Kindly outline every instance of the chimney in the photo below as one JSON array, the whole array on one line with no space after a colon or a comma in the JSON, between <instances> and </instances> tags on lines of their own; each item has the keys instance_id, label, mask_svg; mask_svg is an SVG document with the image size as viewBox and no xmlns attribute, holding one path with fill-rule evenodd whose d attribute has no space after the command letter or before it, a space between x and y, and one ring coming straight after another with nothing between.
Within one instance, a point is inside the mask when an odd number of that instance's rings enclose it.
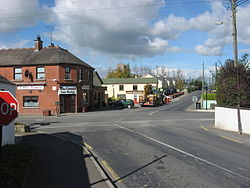
<instances>
[{"instance_id":1,"label":"chimney","mask_svg":"<svg viewBox=\"0 0 250 188\"><path fill-rule=\"evenodd\" d=\"M36 52L40 50L41 48L42 50L43 45L42 47L43 41L41 39L40 35L37 35L37 38L33 41L35 41L35 50Z\"/></svg>"}]
</instances>

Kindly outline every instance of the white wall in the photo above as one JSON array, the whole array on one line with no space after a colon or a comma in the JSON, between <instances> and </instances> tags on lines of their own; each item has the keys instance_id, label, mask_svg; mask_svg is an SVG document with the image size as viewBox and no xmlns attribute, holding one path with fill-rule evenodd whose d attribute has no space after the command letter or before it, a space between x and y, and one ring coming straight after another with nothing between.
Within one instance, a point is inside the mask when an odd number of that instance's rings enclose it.
<instances>
[{"instance_id":1,"label":"white wall","mask_svg":"<svg viewBox=\"0 0 250 188\"><path fill-rule=\"evenodd\" d=\"M218 128L227 130L232 131L238 131L238 120L237 109L221 107L215 107L215 127ZM242 132L250 134L250 110L241 109L240 112L242 127Z\"/></svg>"},{"instance_id":2,"label":"white wall","mask_svg":"<svg viewBox=\"0 0 250 188\"><path fill-rule=\"evenodd\" d=\"M108 94L108 97L113 97L117 98L117 95L120 94L126 94L126 99L134 99L134 94L128 94L125 92L129 91L133 91L133 85L137 85L137 91L142 91L143 93L144 89L144 86L147 84L109 84L105 85L105 84L102 86L107 87L107 91L106 89L105 94ZM119 85L124 85L124 91L119 91ZM155 83L148 83L153 86L157 86L157 84ZM137 94L138 100L140 94Z\"/></svg>"},{"instance_id":3,"label":"white wall","mask_svg":"<svg viewBox=\"0 0 250 188\"><path fill-rule=\"evenodd\" d=\"M12 122L7 126L3 126L2 144L3 145L10 144L14 144L15 142L15 132L14 121ZM11 85L4 83L0 82L0 90L5 89L3 90L10 91L14 97L15 95L16 97L16 87L15 85Z\"/></svg>"}]
</instances>

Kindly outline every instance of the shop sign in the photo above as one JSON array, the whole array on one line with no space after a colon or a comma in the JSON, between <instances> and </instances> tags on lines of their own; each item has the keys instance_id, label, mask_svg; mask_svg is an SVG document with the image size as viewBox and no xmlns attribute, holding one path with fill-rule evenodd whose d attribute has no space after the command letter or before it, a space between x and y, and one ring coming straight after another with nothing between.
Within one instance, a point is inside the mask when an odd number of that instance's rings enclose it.
<instances>
[{"instance_id":1,"label":"shop sign","mask_svg":"<svg viewBox=\"0 0 250 188\"><path fill-rule=\"evenodd\" d=\"M126 91L127 94L143 94L143 91Z\"/></svg>"},{"instance_id":2,"label":"shop sign","mask_svg":"<svg viewBox=\"0 0 250 188\"><path fill-rule=\"evenodd\" d=\"M89 90L90 88L90 86L88 85L82 85L82 90Z\"/></svg>"},{"instance_id":3,"label":"shop sign","mask_svg":"<svg viewBox=\"0 0 250 188\"><path fill-rule=\"evenodd\" d=\"M44 90L44 85L27 85L25 86L17 86L17 90Z\"/></svg>"},{"instance_id":4,"label":"shop sign","mask_svg":"<svg viewBox=\"0 0 250 188\"><path fill-rule=\"evenodd\" d=\"M60 94L77 94L77 90L76 86L61 86L58 92L60 96Z\"/></svg>"}]
</instances>

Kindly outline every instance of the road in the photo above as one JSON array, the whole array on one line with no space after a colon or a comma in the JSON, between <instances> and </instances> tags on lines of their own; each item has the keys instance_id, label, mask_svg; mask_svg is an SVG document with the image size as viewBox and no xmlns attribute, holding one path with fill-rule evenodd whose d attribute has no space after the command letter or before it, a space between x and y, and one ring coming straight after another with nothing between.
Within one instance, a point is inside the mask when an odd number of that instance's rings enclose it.
<instances>
[{"instance_id":1,"label":"road","mask_svg":"<svg viewBox=\"0 0 250 188\"><path fill-rule=\"evenodd\" d=\"M198 92L179 97L173 102L168 105L152 108L151 107L117 110L101 111L78 114L67 114L61 117L19 117L19 121L30 123L31 121L36 126L36 130L52 133L59 133L66 138L81 142L75 135L80 135L83 141L90 151L94 153L98 158L98 160L110 175L117 187L137 188L144 187L160 188L177 187L240 187L250 187L250 144L248 135L243 136L238 139L235 133L231 133L213 128L214 124L214 113L208 112L199 112L187 111L187 109L192 103L192 96L201 94Z\"/></svg>"}]
</instances>

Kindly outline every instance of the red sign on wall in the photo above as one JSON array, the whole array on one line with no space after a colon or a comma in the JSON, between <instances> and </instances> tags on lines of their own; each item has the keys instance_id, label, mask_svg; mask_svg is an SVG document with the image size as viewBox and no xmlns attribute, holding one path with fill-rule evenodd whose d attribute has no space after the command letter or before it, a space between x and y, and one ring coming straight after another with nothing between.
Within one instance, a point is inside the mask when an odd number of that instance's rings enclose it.
<instances>
[{"instance_id":1,"label":"red sign on wall","mask_svg":"<svg viewBox=\"0 0 250 188\"><path fill-rule=\"evenodd\" d=\"M8 91L0 91L0 126L4 125L8 125L10 123L16 118L17 118L19 109L19 104L16 98Z\"/></svg>"}]
</instances>

